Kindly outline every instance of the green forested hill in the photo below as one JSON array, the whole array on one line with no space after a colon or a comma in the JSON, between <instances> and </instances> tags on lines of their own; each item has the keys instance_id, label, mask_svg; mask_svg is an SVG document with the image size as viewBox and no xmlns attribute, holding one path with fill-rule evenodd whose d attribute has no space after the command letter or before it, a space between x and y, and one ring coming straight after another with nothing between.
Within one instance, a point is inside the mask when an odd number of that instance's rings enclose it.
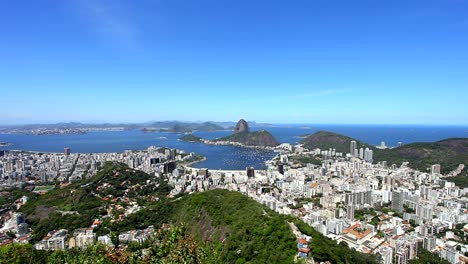
<instances>
[{"instance_id":1,"label":"green forested hill","mask_svg":"<svg viewBox=\"0 0 468 264\"><path fill-rule=\"evenodd\" d=\"M274 138L272 134L265 130L256 131L252 132L246 131L241 132L217 139L214 141L223 141L236 142L241 143L248 146L252 146L273 147L279 145L279 142Z\"/></svg>"},{"instance_id":2,"label":"green forested hill","mask_svg":"<svg viewBox=\"0 0 468 264\"><path fill-rule=\"evenodd\" d=\"M223 190L213 190L208 192L190 194L175 200L165 200L154 204L128 217L121 222L107 225L109 229L119 231L117 232L143 228L152 224L156 226L167 223L185 227L188 233L199 241L208 241L212 250L211 255L216 257L216 263L241 263L245 261L249 263L291 263L296 252L296 240L284 216L278 214L240 193Z\"/></svg>"},{"instance_id":3,"label":"green forested hill","mask_svg":"<svg viewBox=\"0 0 468 264\"><path fill-rule=\"evenodd\" d=\"M272 211L242 194L223 190L214 190L208 192L189 195L176 202L176 211L172 218L174 222L187 225L189 231L196 237L202 240L208 240L223 244L219 252L220 262L233 263L245 260L250 263L291 263L296 252L296 239L284 217Z\"/></svg>"},{"instance_id":4,"label":"green forested hill","mask_svg":"<svg viewBox=\"0 0 468 264\"><path fill-rule=\"evenodd\" d=\"M331 132L325 131L319 131L310 135L306 135L301 142L306 148L312 149L319 148L323 150L327 150L331 148L335 148L337 152L348 153L350 152L350 142L354 139L357 143L357 148L364 147L369 147L370 145L350 137Z\"/></svg>"},{"instance_id":5,"label":"green forested hill","mask_svg":"<svg viewBox=\"0 0 468 264\"><path fill-rule=\"evenodd\" d=\"M432 143L413 143L392 149L374 150L374 160L379 161L386 160L390 164L394 163L398 165L405 161L409 162L409 166L424 172L434 164L441 164L441 169L443 173L447 173L457 168L458 165L462 163L468 165L468 138L453 138L439 141Z\"/></svg>"},{"instance_id":6,"label":"green forested hill","mask_svg":"<svg viewBox=\"0 0 468 264\"><path fill-rule=\"evenodd\" d=\"M305 136L301 142L306 147L310 149L319 148L325 150L331 148L335 148L337 152L350 153L350 141L355 140L358 148L364 147L368 147L372 149L374 162L385 161L390 165L395 163L399 166L404 162L409 162L409 167L425 172L432 164L441 164L442 173L447 173L454 169L461 163L468 165L468 138L455 138L447 139L431 143L427 142L407 144L399 147L387 149L378 149L364 142L357 140L350 137L327 131L320 131L310 135Z\"/></svg>"}]
</instances>

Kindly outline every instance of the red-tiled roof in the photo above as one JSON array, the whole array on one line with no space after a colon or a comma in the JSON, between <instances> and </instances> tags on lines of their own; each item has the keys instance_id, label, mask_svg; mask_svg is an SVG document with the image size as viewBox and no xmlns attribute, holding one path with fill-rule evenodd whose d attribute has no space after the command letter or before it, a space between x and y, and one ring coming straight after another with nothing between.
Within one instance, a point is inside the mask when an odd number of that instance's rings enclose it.
<instances>
[{"instance_id":1,"label":"red-tiled roof","mask_svg":"<svg viewBox=\"0 0 468 264\"><path fill-rule=\"evenodd\" d=\"M361 233L362 232L357 231L357 228L361 226L361 224L357 223L352 226L348 228L343 231L344 234L348 234L348 233L352 234L358 238L358 239L362 239L363 238L372 232L370 229L368 229Z\"/></svg>"},{"instance_id":2,"label":"red-tiled roof","mask_svg":"<svg viewBox=\"0 0 468 264\"><path fill-rule=\"evenodd\" d=\"M297 241L302 244L307 244L307 241L303 238L298 238L298 240Z\"/></svg>"}]
</instances>

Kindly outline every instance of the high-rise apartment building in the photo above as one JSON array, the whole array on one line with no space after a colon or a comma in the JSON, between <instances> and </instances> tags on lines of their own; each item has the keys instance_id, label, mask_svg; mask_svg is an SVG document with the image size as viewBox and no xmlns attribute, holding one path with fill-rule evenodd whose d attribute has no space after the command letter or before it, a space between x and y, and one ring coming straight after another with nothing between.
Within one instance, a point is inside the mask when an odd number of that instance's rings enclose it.
<instances>
[{"instance_id":1,"label":"high-rise apartment building","mask_svg":"<svg viewBox=\"0 0 468 264\"><path fill-rule=\"evenodd\" d=\"M354 156L355 156L356 148L357 150L357 145L356 140L355 142L354 140L350 142L350 154Z\"/></svg>"}]
</instances>

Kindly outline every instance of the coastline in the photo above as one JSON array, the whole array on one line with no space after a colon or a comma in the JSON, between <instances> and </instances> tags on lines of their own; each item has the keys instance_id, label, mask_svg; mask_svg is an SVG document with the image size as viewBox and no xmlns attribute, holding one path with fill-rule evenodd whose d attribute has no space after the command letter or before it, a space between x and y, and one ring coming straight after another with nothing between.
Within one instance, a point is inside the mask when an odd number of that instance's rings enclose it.
<instances>
[{"instance_id":1,"label":"coastline","mask_svg":"<svg viewBox=\"0 0 468 264\"><path fill-rule=\"evenodd\" d=\"M242 143L238 142L226 141L221 141L209 140L201 138L201 139L196 141L194 140L183 140L179 138L178 141L181 141L191 143L202 143L207 145L220 146L234 146L246 148L260 149L267 150L276 151L277 149L277 145L276 147L262 146L258 146L246 145Z\"/></svg>"},{"instance_id":2,"label":"coastline","mask_svg":"<svg viewBox=\"0 0 468 264\"><path fill-rule=\"evenodd\" d=\"M192 169L199 169L197 168L191 167L191 165L207 160L207 159L204 155L203 158L200 160L189 162L185 164L181 165L184 167Z\"/></svg>"},{"instance_id":3,"label":"coastline","mask_svg":"<svg viewBox=\"0 0 468 264\"><path fill-rule=\"evenodd\" d=\"M246 145L242 143L238 142L224 141L203 140L201 142L208 145L224 146L228 145L229 146L234 146L248 148L259 149L275 151L277 150L277 147L259 146Z\"/></svg>"}]
</instances>

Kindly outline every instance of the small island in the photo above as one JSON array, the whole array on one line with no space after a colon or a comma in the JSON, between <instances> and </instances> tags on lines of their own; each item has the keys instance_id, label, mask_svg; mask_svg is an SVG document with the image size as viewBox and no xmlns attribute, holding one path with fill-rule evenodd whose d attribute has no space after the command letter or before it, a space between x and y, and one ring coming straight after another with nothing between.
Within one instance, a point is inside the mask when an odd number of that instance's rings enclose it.
<instances>
[{"instance_id":1,"label":"small island","mask_svg":"<svg viewBox=\"0 0 468 264\"><path fill-rule=\"evenodd\" d=\"M190 142L203 142L203 139L199 137L192 134L189 134L185 135L183 137L179 138L181 141Z\"/></svg>"}]
</instances>

